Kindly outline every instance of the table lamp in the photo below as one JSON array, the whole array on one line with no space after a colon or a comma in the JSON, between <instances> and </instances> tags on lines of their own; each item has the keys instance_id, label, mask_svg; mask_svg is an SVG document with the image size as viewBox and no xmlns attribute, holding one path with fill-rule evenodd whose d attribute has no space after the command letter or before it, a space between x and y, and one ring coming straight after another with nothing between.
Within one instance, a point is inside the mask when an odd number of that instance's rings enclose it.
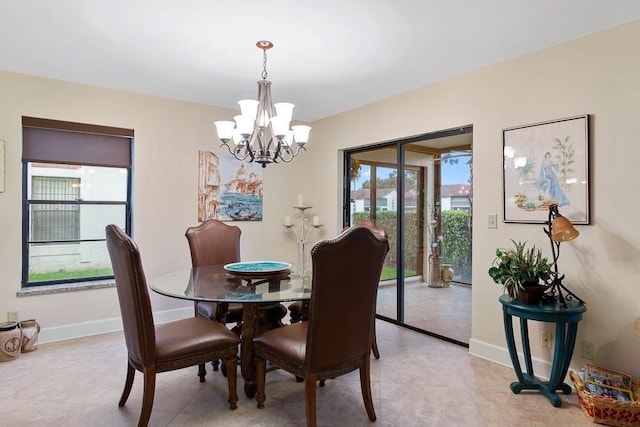
<instances>
[{"instance_id":1,"label":"table lamp","mask_svg":"<svg viewBox=\"0 0 640 427\"><path fill-rule=\"evenodd\" d=\"M553 204L549 206L548 220L545 224L549 227L543 229L546 235L549 237L553 256L553 267L554 269L552 282L549 288L544 294L547 299L559 302L563 307L567 308L567 302L575 299L584 304L584 301L564 286L562 282L564 275L560 275L558 271L558 260L560 253L560 243L570 241L578 237L579 233L568 219L559 213L557 204Z\"/></svg>"}]
</instances>

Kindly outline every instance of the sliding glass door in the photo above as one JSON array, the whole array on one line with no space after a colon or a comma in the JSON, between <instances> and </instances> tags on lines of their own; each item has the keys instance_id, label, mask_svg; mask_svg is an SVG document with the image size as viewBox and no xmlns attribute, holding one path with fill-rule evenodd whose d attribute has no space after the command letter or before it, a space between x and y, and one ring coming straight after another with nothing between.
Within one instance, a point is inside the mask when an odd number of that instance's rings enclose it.
<instances>
[{"instance_id":1,"label":"sliding glass door","mask_svg":"<svg viewBox=\"0 0 640 427\"><path fill-rule=\"evenodd\" d=\"M349 164L350 174L349 209L348 220L345 225L354 225L363 220L372 220L378 227L386 229L389 237L390 249L383 268L379 290L383 297L379 298L378 313L390 319L397 320L397 252L397 235L396 231L398 198L397 193L397 172L396 162L397 154L395 147L386 147L379 149L373 149L351 155Z\"/></svg>"},{"instance_id":2,"label":"sliding glass door","mask_svg":"<svg viewBox=\"0 0 640 427\"><path fill-rule=\"evenodd\" d=\"M470 335L471 268L470 216L471 208L471 127L358 149L345 151L345 179L350 185L345 190L345 225L352 225L364 219L370 219L379 227L386 229L389 236L390 248L379 286L377 311L378 317L467 346ZM449 185L451 179L460 181Z\"/></svg>"}]
</instances>

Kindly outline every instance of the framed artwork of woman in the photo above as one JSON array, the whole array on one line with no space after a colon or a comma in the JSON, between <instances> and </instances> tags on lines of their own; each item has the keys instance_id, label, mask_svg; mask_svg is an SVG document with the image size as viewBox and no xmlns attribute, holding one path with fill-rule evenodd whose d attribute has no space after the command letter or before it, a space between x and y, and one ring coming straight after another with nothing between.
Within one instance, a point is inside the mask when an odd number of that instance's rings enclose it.
<instances>
[{"instance_id":1,"label":"framed artwork of woman","mask_svg":"<svg viewBox=\"0 0 640 427\"><path fill-rule=\"evenodd\" d=\"M503 168L504 222L535 223L545 223L548 216L548 207L554 203L561 209L562 214L574 224L589 224L589 115L573 117L503 129Z\"/></svg>"}]
</instances>

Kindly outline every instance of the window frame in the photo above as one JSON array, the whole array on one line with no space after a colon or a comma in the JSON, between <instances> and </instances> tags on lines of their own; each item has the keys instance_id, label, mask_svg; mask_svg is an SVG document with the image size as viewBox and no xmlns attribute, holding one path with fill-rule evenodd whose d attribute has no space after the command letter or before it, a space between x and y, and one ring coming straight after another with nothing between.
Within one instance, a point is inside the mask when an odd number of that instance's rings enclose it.
<instances>
[{"instance_id":1,"label":"window frame","mask_svg":"<svg viewBox=\"0 0 640 427\"><path fill-rule=\"evenodd\" d=\"M22 181L22 264L21 285L22 289L61 284L70 285L85 285L92 282L113 279L113 275L61 279L45 281L29 282L30 248L32 244L49 244L57 242L67 244L90 242L106 242L106 238L53 240L30 240L32 223L31 205L56 203L80 205L117 205L124 206L125 233L132 235L132 222L133 202L132 198L133 178L133 165L134 131L129 129L29 117L22 116L23 140ZM43 200L29 199L29 166L33 163L109 167L127 170L126 189L126 201L88 200ZM65 146L65 138L69 138L70 143ZM35 139L34 134L44 137Z\"/></svg>"}]
</instances>

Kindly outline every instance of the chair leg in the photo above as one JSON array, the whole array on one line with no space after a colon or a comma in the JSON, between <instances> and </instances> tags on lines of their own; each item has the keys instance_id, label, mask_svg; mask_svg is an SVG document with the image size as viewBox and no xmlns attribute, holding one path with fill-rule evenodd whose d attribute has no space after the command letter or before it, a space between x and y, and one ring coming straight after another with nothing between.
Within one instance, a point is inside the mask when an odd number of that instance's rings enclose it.
<instances>
[{"instance_id":1,"label":"chair leg","mask_svg":"<svg viewBox=\"0 0 640 427\"><path fill-rule=\"evenodd\" d=\"M375 359L379 359L380 357L379 349L378 348L376 334L375 323L374 321L372 336L372 342L371 349Z\"/></svg>"},{"instance_id":2,"label":"chair leg","mask_svg":"<svg viewBox=\"0 0 640 427\"><path fill-rule=\"evenodd\" d=\"M126 379L124 388L118 406L122 408L125 404L130 394L132 387L135 374L135 368L128 362Z\"/></svg>"},{"instance_id":3,"label":"chair leg","mask_svg":"<svg viewBox=\"0 0 640 427\"><path fill-rule=\"evenodd\" d=\"M316 385L317 379L317 374L307 373L305 375L305 407L307 426L310 427L316 427L316 409L317 389Z\"/></svg>"},{"instance_id":4,"label":"chair leg","mask_svg":"<svg viewBox=\"0 0 640 427\"><path fill-rule=\"evenodd\" d=\"M367 413L370 421L376 421L376 416L371 393L370 380L370 361L369 357L365 357L365 364L360 369L360 377L361 389L364 402Z\"/></svg>"},{"instance_id":5,"label":"chair leg","mask_svg":"<svg viewBox=\"0 0 640 427\"><path fill-rule=\"evenodd\" d=\"M256 362L256 395L257 407L261 409L264 407L264 403L266 399L265 392L266 363L266 359L256 356L255 360Z\"/></svg>"},{"instance_id":6,"label":"chair leg","mask_svg":"<svg viewBox=\"0 0 640 427\"><path fill-rule=\"evenodd\" d=\"M149 421L153 406L155 387L156 368L154 364L144 368L143 375L144 373L143 399L141 412L138 427L146 427Z\"/></svg>"},{"instance_id":7,"label":"chair leg","mask_svg":"<svg viewBox=\"0 0 640 427\"><path fill-rule=\"evenodd\" d=\"M213 367L213 371L218 371L219 369L219 360L213 360L215 361L211 361L212 367Z\"/></svg>"},{"instance_id":8,"label":"chair leg","mask_svg":"<svg viewBox=\"0 0 640 427\"><path fill-rule=\"evenodd\" d=\"M199 364L198 367L198 375L200 378L200 382L205 382L206 370L206 365L204 364Z\"/></svg>"},{"instance_id":9,"label":"chair leg","mask_svg":"<svg viewBox=\"0 0 640 427\"><path fill-rule=\"evenodd\" d=\"M227 374L228 390L229 394L228 401L231 411L237 408L238 395L237 394L237 359L234 355L233 357L229 358L224 361L226 368Z\"/></svg>"}]
</instances>

